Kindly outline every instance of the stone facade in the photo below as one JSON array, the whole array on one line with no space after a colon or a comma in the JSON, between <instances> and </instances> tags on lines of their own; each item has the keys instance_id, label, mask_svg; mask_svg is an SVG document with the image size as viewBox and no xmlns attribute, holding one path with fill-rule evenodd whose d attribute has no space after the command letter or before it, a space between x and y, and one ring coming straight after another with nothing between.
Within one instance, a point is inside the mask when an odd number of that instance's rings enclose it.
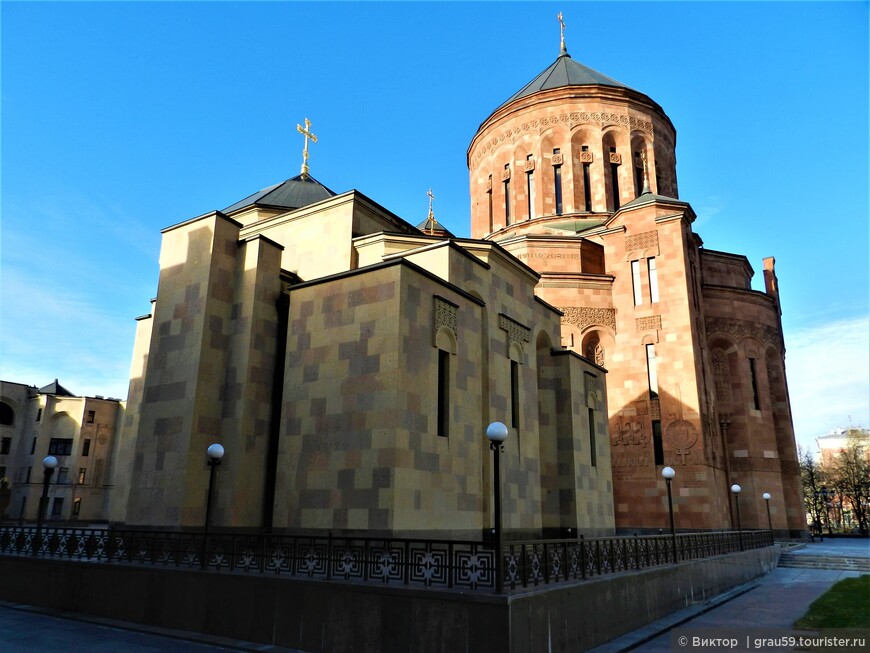
<instances>
[{"instance_id":1,"label":"stone facade","mask_svg":"<svg viewBox=\"0 0 870 653\"><path fill-rule=\"evenodd\" d=\"M513 534L573 533L606 534L614 529L604 368L560 347L561 312L535 296L539 275L493 242L428 236L354 190L303 206L283 210L251 204L228 213L213 212L164 230L159 285L151 314L139 320L113 516L128 525L179 529L202 527L209 476L205 452L211 442L221 442L227 453L216 473L212 525L217 528L475 538L492 529L492 453L483 434L491 421L504 421L511 429L502 456L503 526ZM286 184L311 183L310 178L298 178Z\"/></svg>"},{"instance_id":2,"label":"stone facade","mask_svg":"<svg viewBox=\"0 0 870 653\"><path fill-rule=\"evenodd\" d=\"M9 494L5 505L5 519L36 520L44 481L43 459L50 454L57 458L58 465L51 475L45 517L47 521L80 522L103 522L108 520L111 467L117 440L116 436L124 405L117 399L74 396L56 382L42 388L0 380L0 478L7 481Z\"/></svg>"},{"instance_id":3,"label":"stone facade","mask_svg":"<svg viewBox=\"0 0 870 653\"><path fill-rule=\"evenodd\" d=\"M663 110L650 97L597 74L597 82L540 89L507 102L484 121L468 148L471 195L472 236L497 242L541 275L536 294L562 311L562 345L608 369L608 399L617 528L668 528L666 487L660 473L665 464L674 467L676 527L713 529L735 526L730 485L742 485L741 512L743 527L768 527L763 494L770 491L773 528L798 534L804 529L796 451L784 367L784 347L773 258L764 260L765 293L751 290L752 268L743 256L707 250L692 229L695 215L690 205L678 199L675 160L676 132ZM582 69L563 53L549 71Z\"/></svg>"}]
</instances>

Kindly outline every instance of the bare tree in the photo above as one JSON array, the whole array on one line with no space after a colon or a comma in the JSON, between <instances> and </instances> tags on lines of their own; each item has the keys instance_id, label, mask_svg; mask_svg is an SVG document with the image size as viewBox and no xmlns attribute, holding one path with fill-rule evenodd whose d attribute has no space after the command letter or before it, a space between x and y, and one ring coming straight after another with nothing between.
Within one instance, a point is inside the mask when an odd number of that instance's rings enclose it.
<instances>
[{"instance_id":1,"label":"bare tree","mask_svg":"<svg viewBox=\"0 0 870 653\"><path fill-rule=\"evenodd\" d=\"M856 520L860 535L868 535L868 510L870 502L870 453L867 449L868 439L865 433L858 429L850 429L846 446L840 450L826 462L824 471L840 498L841 508L848 504Z\"/></svg>"}]
</instances>

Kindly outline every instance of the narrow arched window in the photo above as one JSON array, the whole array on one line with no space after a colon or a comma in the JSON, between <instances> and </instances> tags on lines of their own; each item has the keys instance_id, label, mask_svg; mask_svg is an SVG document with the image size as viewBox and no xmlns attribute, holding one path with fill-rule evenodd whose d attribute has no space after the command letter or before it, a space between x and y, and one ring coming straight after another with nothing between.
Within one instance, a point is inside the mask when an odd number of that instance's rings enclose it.
<instances>
[{"instance_id":1,"label":"narrow arched window","mask_svg":"<svg viewBox=\"0 0 870 653\"><path fill-rule=\"evenodd\" d=\"M563 211L562 192L562 180L561 176L562 156L560 152L560 148L553 148L553 154L554 184L555 210L556 215L561 215Z\"/></svg>"},{"instance_id":2,"label":"narrow arched window","mask_svg":"<svg viewBox=\"0 0 870 653\"><path fill-rule=\"evenodd\" d=\"M511 202L510 191L510 168L509 164L505 164L504 168L503 177L505 211L505 224L507 225L511 224L511 213L510 206Z\"/></svg>"},{"instance_id":3,"label":"narrow arched window","mask_svg":"<svg viewBox=\"0 0 870 653\"><path fill-rule=\"evenodd\" d=\"M619 185L618 172L621 161L620 155L616 153L616 147L610 147L611 188L612 192L613 210L615 211L620 208L619 194Z\"/></svg>"},{"instance_id":4,"label":"narrow arched window","mask_svg":"<svg viewBox=\"0 0 870 653\"><path fill-rule=\"evenodd\" d=\"M526 156L526 162L525 167L527 180L527 199L528 219L532 219L534 216L534 203L535 183L534 176L535 164L532 153Z\"/></svg>"},{"instance_id":5,"label":"narrow arched window","mask_svg":"<svg viewBox=\"0 0 870 653\"><path fill-rule=\"evenodd\" d=\"M591 175L590 171L592 159L592 156L588 146L585 145L581 147L583 163L584 206L586 212L592 212L591 186Z\"/></svg>"}]
</instances>

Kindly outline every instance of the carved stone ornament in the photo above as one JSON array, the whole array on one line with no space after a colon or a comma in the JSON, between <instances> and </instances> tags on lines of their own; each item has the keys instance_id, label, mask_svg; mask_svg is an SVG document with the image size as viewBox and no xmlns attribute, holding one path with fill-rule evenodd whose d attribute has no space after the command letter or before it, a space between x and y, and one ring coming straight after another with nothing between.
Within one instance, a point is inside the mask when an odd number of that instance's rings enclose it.
<instances>
[{"instance_id":1,"label":"carved stone ornament","mask_svg":"<svg viewBox=\"0 0 870 653\"><path fill-rule=\"evenodd\" d=\"M662 326L661 315L655 315L651 316L636 318L636 332L641 333L654 330L661 330Z\"/></svg>"},{"instance_id":2,"label":"carved stone ornament","mask_svg":"<svg viewBox=\"0 0 870 653\"><path fill-rule=\"evenodd\" d=\"M535 160L533 159L527 159L524 165L524 169L526 172L533 171L535 168Z\"/></svg>"},{"instance_id":3,"label":"carved stone ornament","mask_svg":"<svg viewBox=\"0 0 870 653\"><path fill-rule=\"evenodd\" d=\"M456 339L458 339L458 306L441 297L436 295L433 299L433 341L439 330L442 326L450 329Z\"/></svg>"},{"instance_id":4,"label":"carved stone ornament","mask_svg":"<svg viewBox=\"0 0 870 653\"><path fill-rule=\"evenodd\" d=\"M580 156L580 161L583 163L593 163L593 153L589 151L581 151Z\"/></svg>"},{"instance_id":5,"label":"carved stone ornament","mask_svg":"<svg viewBox=\"0 0 870 653\"><path fill-rule=\"evenodd\" d=\"M626 421L620 416L613 430L612 444L616 446L643 446L649 443L651 437L645 430L642 423L638 420L632 420Z\"/></svg>"},{"instance_id":6,"label":"carved stone ornament","mask_svg":"<svg viewBox=\"0 0 870 653\"><path fill-rule=\"evenodd\" d=\"M571 307L558 307L563 313L561 320L562 323L571 324L581 330L589 326L596 325L600 325L610 328L614 333L616 332L615 309L611 308Z\"/></svg>"},{"instance_id":7,"label":"carved stone ornament","mask_svg":"<svg viewBox=\"0 0 870 653\"><path fill-rule=\"evenodd\" d=\"M521 345L525 342L529 342L531 329L515 321L503 314L499 314L499 327L507 332L510 341L516 342Z\"/></svg>"},{"instance_id":8,"label":"carved stone ornament","mask_svg":"<svg viewBox=\"0 0 870 653\"><path fill-rule=\"evenodd\" d=\"M682 466L686 464L686 456L690 455L691 451L698 439L698 431L692 423L684 420L677 420L668 424L665 431L668 443L676 455L680 457Z\"/></svg>"},{"instance_id":9,"label":"carved stone ornament","mask_svg":"<svg viewBox=\"0 0 870 653\"><path fill-rule=\"evenodd\" d=\"M490 174L487 179L485 183L485 190L487 191L491 191L492 189L492 177Z\"/></svg>"},{"instance_id":10,"label":"carved stone ornament","mask_svg":"<svg viewBox=\"0 0 870 653\"><path fill-rule=\"evenodd\" d=\"M615 164L620 165L622 162L622 158L620 154L611 152L609 155L609 161L611 164Z\"/></svg>"},{"instance_id":11,"label":"carved stone ornament","mask_svg":"<svg viewBox=\"0 0 870 653\"><path fill-rule=\"evenodd\" d=\"M570 127L582 124L596 124L601 127L616 124L634 130L640 130L650 134L654 134L654 127L651 121L646 121L632 116L616 114L609 112L572 112L548 117L547 122L540 121L540 126L564 124ZM485 156L495 147L506 140L512 141L522 134L529 130L529 123L524 123L523 125L510 129L505 129L492 137L478 148L472 158L472 167L477 166L481 159ZM674 150L674 144L667 134L656 134L657 139L665 138L670 150ZM591 152L589 161L581 160L585 162L591 162ZM537 128L533 120L532 127Z\"/></svg>"},{"instance_id":12,"label":"carved stone ornament","mask_svg":"<svg viewBox=\"0 0 870 653\"><path fill-rule=\"evenodd\" d=\"M761 341L776 345L780 343L778 330L773 327L757 322L724 317L707 316L706 321L706 331L708 336L715 333L726 333L736 338L753 337Z\"/></svg>"},{"instance_id":13,"label":"carved stone ornament","mask_svg":"<svg viewBox=\"0 0 870 653\"><path fill-rule=\"evenodd\" d=\"M553 154L552 157L552 165L556 166L557 165L562 165L563 163L563 156L560 152L559 154Z\"/></svg>"},{"instance_id":14,"label":"carved stone ornament","mask_svg":"<svg viewBox=\"0 0 870 653\"><path fill-rule=\"evenodd\" d=\"M585 389L585 393L587 400L587 407L595 409L598 404L598 398L600 391L600 381L595 375L588 373L584 373Z\"/></svg>"},{"instance_id":15,"label":"carved stone ornament","mask_svg":"<svg viewBox=\"0 0 870 653\"><path fill-rule=\"evenodd\" d=\"M504 181L509 180L511 176L511 172L510 168L507 168L502 171L501 177L502 181Z\"/></svg>"},{"instance_id":16,"label":"carved stone ornament","mask_svg":"<svg viewBox=\"0 0 870 653\"><path fill-rule=\"evenodd\" d=\"M626 252L630 252L642 250L648 250L652 248L658 248L659 243L658 232L654 230L625 236L625 248Z\"/></svg>"}]
</instances>

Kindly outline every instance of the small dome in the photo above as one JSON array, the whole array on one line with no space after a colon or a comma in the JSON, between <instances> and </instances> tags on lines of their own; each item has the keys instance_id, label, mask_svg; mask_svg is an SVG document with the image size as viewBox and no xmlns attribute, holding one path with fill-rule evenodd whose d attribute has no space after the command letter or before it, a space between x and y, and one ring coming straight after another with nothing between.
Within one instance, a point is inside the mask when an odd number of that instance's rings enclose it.
<instances>
[{"instance_id":1,"label":"small dome","mask_svg":"<svg viewBox=\"0 0 870 653\"><path fill-rule=\"evenodd\" d=\"M310 205L336 195L337 194L307 174L301 174L296 177L262 190L243 199L222 210L225 215L253 205L264 207L295 209Z\"/></svg>"}]
</instances>

